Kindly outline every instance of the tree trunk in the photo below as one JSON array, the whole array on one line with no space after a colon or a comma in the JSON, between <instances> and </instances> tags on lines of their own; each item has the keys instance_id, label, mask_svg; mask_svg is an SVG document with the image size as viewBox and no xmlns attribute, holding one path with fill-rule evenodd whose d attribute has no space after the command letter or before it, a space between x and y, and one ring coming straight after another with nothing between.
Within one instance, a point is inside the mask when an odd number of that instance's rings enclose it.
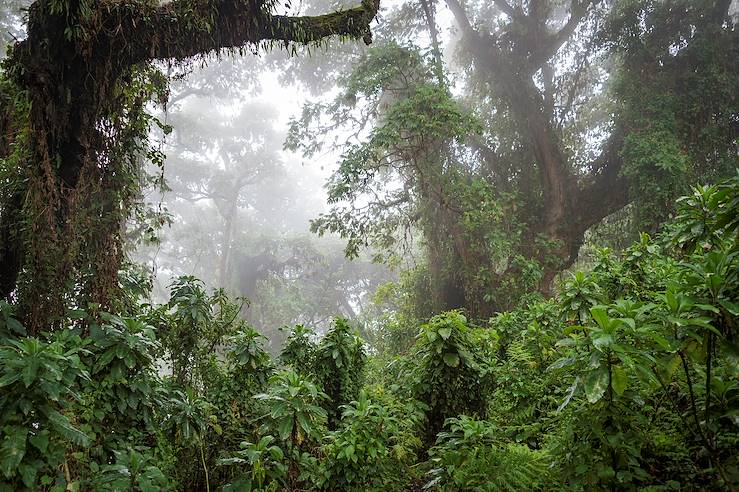
<instances>
[{"instance_id":1,"label":"tree trunk","mask_svg":"<svg viewBox=\"0 0 739 492\"><path fill-rule=\"evenodd\" d=\"M511 19L510 30L498 36L478 32L469 22L464 7L456 0L446 0L463 33L463 42L472 55L477 72L498 91L512 115L521 136L521 141L531 145L535 159L535 166L529 171L533 175L538 172L538 179L534 178L542 192L541 203L529 207L537 212L530 223L522 253L540 263L544 272L538 289L549 295L555 276L574 262L587 229L628 203L627 182L618 174L623 164L617 150L623 140L619 129L614 132L599 158L589 166L594 172L578 180L572 173L572 165L567 160L559 132L554 123L553 105L550 96L534 85L533 77L540 69L545 76L549 69L549 60L573 33L585 15L590 2L572 3L569 21L558 31L550 33L545 22L550 10L544 3L532 5L528 16L522 9L512 8L505 2L495 2ZM538 247L539 238L544 238L550 243L547 248Z\"/></svg>"},{"instance_id":2,"label":"tree trunk","mask_svg":"<svg viewBox=\"0 0 739 492\"><path fill-rule=\"evenodd\" d=\"M116 276L123 258L119 224L128 215L137 170L131 162L143 151L132 143L147 136L143 107L150 96L143 87L135 88L151 59L181 59L225 49L237 49L269 40L308 44L336 34L371 42L369 25L380 5L375 1L366 1L359 7L316 17L291 17L271 15L264 3L257 0L247 3L235 0L176 0L162 6L141 2L93 2L89 11L77 0L70 0L54 7L50 1L38 0L28 10L28 38L16 44L7 62L7 74L20 95L27 94L30 109L26 120L4 107L0 148L10 146L5 128L13 126L25 135L23 154L16 163L21 169L17 192L3 198L0 208L0 293L7 298L14 292L23 321L31 335L54 326L71 306L87 307L87 302L99 303L104 309L112 309L119 288ZM24 199L19 212L19 197Z\"/></svg>"},{"instance_id":3,"label":"tree trunk","mask_svg":"<svg viewBox=\"0 0 739 492\"><path fill-rule=\"evenodd\" d=\"M233 234L233 224L237 210L237 197L234 197L230 203L227 211L224 217L223 239L221 255L219 265L219 271L218 286L226 288L229 284L229 278L228 276L229 270L232 238Z\"/></svg>"}]
</instances>

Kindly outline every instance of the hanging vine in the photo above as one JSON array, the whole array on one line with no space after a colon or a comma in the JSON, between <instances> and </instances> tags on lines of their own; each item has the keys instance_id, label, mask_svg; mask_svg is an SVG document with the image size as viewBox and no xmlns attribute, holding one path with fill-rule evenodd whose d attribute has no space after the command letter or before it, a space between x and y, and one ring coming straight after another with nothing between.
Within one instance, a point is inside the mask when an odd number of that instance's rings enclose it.
<instances>
[{"instance_id":1,"label":"hanging vine","mask_svg":"<svg viewBox=\"0 0 739 492\"><path fill-rule=\"evenodd\" d=\"M92 303L106 309L114 308L119 292L117 273L124 258L122 232L141 184L142 157L158 158L147 139L151 126L157 122L144 110L150 101L166 101L166 79L150 62L159 59L181 62L226 50L233 53L281 41L288 48L297 44L316 44L331 35L371 42L369 24L380 6L375 0L349 10L313 17L291 17L272 14L275 3L252 0L180 0L161 6L142 0L39 0L29 8L28 39L15 44L3 66L0 96L4 103L0 123L1 186L0 197L0 295L16 302L23 321L32 333L53 327L67 309Z\"/></svg>"}]
</instances>

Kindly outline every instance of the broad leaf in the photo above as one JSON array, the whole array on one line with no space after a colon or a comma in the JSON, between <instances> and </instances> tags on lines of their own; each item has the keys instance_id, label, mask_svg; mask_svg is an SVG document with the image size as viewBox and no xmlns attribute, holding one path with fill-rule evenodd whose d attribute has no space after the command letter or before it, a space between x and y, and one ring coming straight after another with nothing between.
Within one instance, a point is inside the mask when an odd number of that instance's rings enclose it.
<instances>
[{"instance_id":1,"label":"broad leaf","mask_svg":"<svg viewBox=\"0 0 739 492\"><path fill-rule=\"evenodd\" d=\"M612 335L605 333L603 333L598 335L593 338L593 344L598 350L602 350L611 346L615 341Z\"/></svg>"},{"instance_id":2,"label":"broad leaf","mask_svg":"<svg viewBox=\"0 0 739 492\"><path fill-rule=\"evenodd\" d=\"M628 383L628 377L626 373L621 366L613 366L612 371L611 385L613 389L618 395L622 395L627 387Z\"/></svg>"},{"instance_id":3,"label":"broad leaf","mask_svg":"<svg viewBox=\"0 0 739 492\"><path fill-rule=\"evenodd\" d=\"M31 436L28 441L36 448L43 453L46 453L48 446L49 442L49 438L48 431L44 431L37 435Z\"/></svg>"},{"instance_id":4,"label":"broad leaf","mask_svg":"<svg viewBox=\"0 0 739 492\"><path fill-rule=\"evenodd\" d=\"M580 379L577 376L575 380L568 390L568 392L564 400L561 405L557 408L556 412L559 413L568 405L572 398L577 388Z\"/></svg>"},{"instance_id":5,"label":"broad leaf","mask_svg":"<svg viewBox=\"0 0 739 492\"><path fill-rule=\"evenodd\" d=\"M564 357L559 359L549 366L546 370L554 370L569 366L575 363L576 359L572 357Z\"/></svg>"},{"instance_id":6,"label":"broad leaf","mask_svg":"<svg viewBox=\"0 0 739 492\"><path fill-rule=\"evenodd\" d=\"M292 418L285 418L279 423L278 428L278 432L282 440L287 440L291 433L293 429L293 422Z\"/></svg>"},{"instance_id":7,"label":"broad leaf","mask_svg":"<svg viewBox=\"0 0 739 492\"><path fill-rule=\"evenodd\" d=\"M5 437L0 445L0 469L6 478L10 478L24 457L26 449L26 445L27 429L20 427L11 427L5 429L10 431Z\"/></svg>"},{"instance_id":8,"label":"broad leaf","mask_svg":"<svg viewBox=\"0 0 739 492\"><path fill-rule=\"evenodd\" d=\"M22 376L18 373L15 373L9 372L0 377L0 388L10 385L17 381Z\"/></svg>"},{"instance_id":9,"label":"broad leaf","mask_svg":"<svg viewBox=\"0 0 739 492\"><path fill-rule=\"evenodd\" d=\"M459 355L455 353L446 353L443 355L443 359L446 365L450 367L456 367L459 365L460 361Z\"/></svg>"},{"instance_id":10,"label":"broad leaf","mask_svg":"<svg viewBox=\"0 0 739 492\"><path fill-rule=\"evenodd\" d=\"M68 418L54 410L50 410L47 415L51 424L54 429L66 438L78 445L86 447L90 444L90 439L85 433L72 426Z\"/></svg>"},{"instance_id":11,"label":"broad leaf","mask_svg":"<svg viewBox=\"0 0 739 492\"><path fill-rule=\"evenodd\" d=\"M584 388L587 398L590 403L595 403L601 399L605 392L608 386L608 370L606 366L602 366L597 369L590 372L586 377L584 383Z\"/></svg>"},{"instance_id":12,"label":"broad leaf","mask_svg":"<svg viewBox=\"0 0 739 492\"><path fill-rule=\"evenodd\" d=\"M610 318L609 317L606 310L601 307L594 307L590 309L590 311L592 316L596 322L601 328L606 329L608 328Z\"/></svg>"}]
</instances>

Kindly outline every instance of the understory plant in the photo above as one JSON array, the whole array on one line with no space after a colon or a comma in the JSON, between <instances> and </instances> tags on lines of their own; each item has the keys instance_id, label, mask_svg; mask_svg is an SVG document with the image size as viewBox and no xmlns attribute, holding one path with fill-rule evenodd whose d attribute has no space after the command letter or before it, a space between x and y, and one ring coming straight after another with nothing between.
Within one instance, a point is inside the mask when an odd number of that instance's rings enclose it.
<instances>
[{"instance_id":1,"label":"understory plant","mask_svg":"<svg viewBox=\"0 0 739 492\"><path fill-rule=\"evenodd\" d=\"M209 295L194 278L180 279L173 284L173 299L161 306L141 305L139 313L109 314L96 305L70 311L60 322L67 328L28 336L9 302L0 304L0 491L71 490L254 490L401 491L419 487L444 491L549 490L736 490L739 485L739 351L736 320L739 313L738 177L714 186L697 188L680 202L675 219L655 238L645 235L620 254L601 249L592 270L565 278L554 297L531 296L513 310L473 323L460 310L442 313L421 324L415 343L404 355L382 353L376 346L368 348L346 321L339 319L322 337L296 326L277 361L264 350L264 338L237 316L239 303L217 291Z\"/></svg>"}]
</instances>

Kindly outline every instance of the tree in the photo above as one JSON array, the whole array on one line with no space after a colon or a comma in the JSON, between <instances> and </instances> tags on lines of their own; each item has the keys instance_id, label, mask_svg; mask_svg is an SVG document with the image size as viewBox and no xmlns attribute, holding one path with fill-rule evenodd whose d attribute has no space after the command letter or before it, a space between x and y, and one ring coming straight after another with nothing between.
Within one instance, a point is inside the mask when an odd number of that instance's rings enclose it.
<instances>
[{"instance_id":1,"label":"tree","mask_svg":"<svg viewBox=\"0 0 739 492\"><path fill-rule=\"evenodd\" d=\"M688 186L693 183L715 182L733 174L736 167L737 143L735 139L738 131L736 93L737 54L736 9L732 15L728 1L706 1L694 2L674 1L669 3L651 2L627 4L619 16L615 16L608 26L607 34L623 64L623 69L614 86L614 92L623 103L620 119L625 129L624 145L621 150L623 165L621 173L628 181L636 226L651 232L675 210L677 196L690 192Z\"/></svg>"},{"instance_id":2,"label":"tree","mask_svg":"<svg viewBox=\"0 0 739 492\"><path fill-rule=\"evenodd\" d=\"M274 129L275 114L272 108L263 104L246 104L237 116L230 120L222 117L208 117L206 112L196 110L174 118L176 157L172 163L176 173L167 181L177 197L195 204L205 199L213 204L222 223L218 249L220 258L218 266L217 285L225 287L229 285L228 273L231 269L231 251L235 227L238 223L238 209L259 209L261 194L253 192L257 184L263 185L280 177L284 172L277 150L280 146L281 135ZM193 121L180 121L189 115L203 114ZM199 109L204 109L202 103Z\"/></svg>"},{"instance_id":3,"label":"tree","mask_svg":"<svg viewBox=\"0 0 739 492\"><path fill-rule=\"evenodd\" d=\"M389 250L413 229L422 233L427 268L438 309L464 308L480 319L515 305L521 295L534 289L549 294L556 275L574 263L588 230L632 202L645 205L638 226L655 228L670 212L674 200L697 175L719 177L731 171L736 149L735 53L725 48L735 36L728 14L728 2L550 2L497 2L466 7L455 0L447 1L460 30L459 55L463 64L463 97L453 97L439 71L438 48L427 58L416 47L389 45L373 48L350 76L343 78L344 93L331 103L307 107L289 141L309 153L320 147L320 135L350 120L354 139L343 147L343 161L329 183L332 211L314 222L315 230L337 232L348 239L348 255L369 244ZM434 22L427 23L433 40Z\"/></svg>"},{"instance_id":4,"label":"tree","mask_svg":"<svg viewBox=\"0 0 739 492\"><path fill-rule=\"evenodd\" d=\"M719 156L731 155L736 124L732 119L737 107L725 90L715 91L714 102L694 96L702 83L685 75L707 69L705 80L728 77L737 70L734 57L719 54L735 35L728 19L729 0L694 2L617 2L613 5L593 0L571 0L565 14L556 2L515 2L495 0L497 25L485 28L484 13L473 19L459 0L446 0L461 31L465 53L472 62L475 80L496 99L495 109L503 113L513 129L516 140L531 154L514 178L501 162L503 157L494 146L478 145L481 158L496 180L512 182L528 194L526 208L533 213L521 218L527 225L523 241L533 244L541 236L552 246L525 253L545 265L540 287L548 291L555 275L575 261L586 231L637 198L654 193L637 182L646 169L635 160L633 146L650 145L637 132L651 132L643 128L669 125L672 119L693 135L714 132L715 138L706 146ZM668 135L673 146L662 154L651 149L652 167L670 167L668 160L695 153L697 141L683 138L679 130ZM611 83L624 105L601 108L611 112L596 119L586 113L594 110L589 100L595 99L601 83ZM705 114L700 120L676 107L644 114L640 113L664 98L678 100L698 98ZM608 54L609 43L623 44L614 53L624 58L623 65L611 60L616 80L592 73L598 58ZM726 173L726 162L687 162L684 156L682 166L675 166L669 179L680 180L691 165L698 173L709 171ZM656 208L667 211L682 188L667 194ZM638 92L642 100L631 91L646 80L652 87ZM578 119L586 119L586 128L579 128ZM676 78L689 84L667 83ZM674 42L683 44L683 50L675 49ZM566 56L580 58L568 64ZM696 47L705 57L695 55ZM724 85L713 80L710 86ZM601 145L591 144L601 138ZM545 260L554 255L555 262Z\"/></svg>"},{"instance_id":5,"label":"tree","mask_svg":"<svg viewBox=\"0 0 739 492\"><path fill-rule=\"evenodd\" d=\"M416 49L389 43L369 52L343 80L344 92L329 105L318 104L306 108L300 121L293 126L288 142L290 146L301 147L308 156L321 149L323 136L351 122L351 138L343 148L342 162L328 183L329 201L334 207L312 223L312 228L319 233L336 232L348 239L346 254L354 258L361 248L370 244L387 253L408 253L413 247L414 233L421 229L435 294L433 299L439 308L460 306L464 301L464 283L459 266L459 256L450 251L450 243L465 240L450 200L456 200L448 185L460 178L459 174L464 168L464 144L469 135L479 131L475 119L453 99L441 81L436 80L434 67L427 64Z\"/></svg>"},{"instance_id":6,"label":"tree","mask_svg":"<svg viewBox=\"0 0 739 492\"><path fill-rule=\"evenodd\" d=\"M320 16L298 17L275 15L276 2L221 0L201 1L179 0L161 6L142 1L88 3L74 0L38 1L29 7L28 38L16 44L4 66L2 98L5 102L0 127L4 182L0 223L0 296L16 300L22 318L32 334L46 327L70 305L93 302L109 308L116 298L118 269L122 260L120 228L127 215L138 168L136 156L146 153L146 133L153 122L143 110L152 93L161 87L162 77L150 65L151 60L181 61L215 52L243 52L245 47L274 43L316 44L333 34L371 42L369 26L380 5L368 1L359 7Z\"/></svg>"},{"instance_id":7,"label":"tree","mask_svg":"<svg viewBox=\"0 0 739 492\"><path fill-rule=\"evenodd\" d=\"M259 238L261 245L240 245L260 254L249 254L243 249L239 251L237 273L241 279L236 291L252 300L246 313L248 320L269 337L271 347L278 347L285 335L277 330L283 326L303 325L320 333L328 331L334 317L341 316L357 326L362 335L367 335L359 321L370 303L370 297L377 287L392 278L391 272L383 265L372 262L367 256L349 260L344 257L342 244L333 238L317 241L307 237L288 237L278 239Z\"/></svg>"}]
</instances>

